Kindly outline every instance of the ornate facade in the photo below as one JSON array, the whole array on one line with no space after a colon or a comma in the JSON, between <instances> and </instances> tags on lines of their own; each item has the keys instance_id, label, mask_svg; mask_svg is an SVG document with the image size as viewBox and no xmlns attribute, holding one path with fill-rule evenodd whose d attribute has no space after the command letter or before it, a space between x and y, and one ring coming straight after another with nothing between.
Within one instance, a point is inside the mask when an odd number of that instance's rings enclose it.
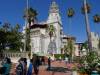
<instances>
[{"instance_id":1,"label":"ornate facade","mask_svg":"<svg viewBox=\"0 0 100 75\"><path fill-rule=\"evenodd\" d=\"M62 45L63 35L63 30L62 26L61 17L60 15L58 6L55 1L53 1L50 6L48 17L46 22L38 23L36 24L32 24L31 29L31 51L34 53L41 53L45 54L49 53L56 54L60 54L61 53L61 49L63 46L62 47L63 43ZM50 39L48 27L51 25L53 25L55 32L54 30L55 33L52 37L50 41Z\"/></svg>"}]
</instances>

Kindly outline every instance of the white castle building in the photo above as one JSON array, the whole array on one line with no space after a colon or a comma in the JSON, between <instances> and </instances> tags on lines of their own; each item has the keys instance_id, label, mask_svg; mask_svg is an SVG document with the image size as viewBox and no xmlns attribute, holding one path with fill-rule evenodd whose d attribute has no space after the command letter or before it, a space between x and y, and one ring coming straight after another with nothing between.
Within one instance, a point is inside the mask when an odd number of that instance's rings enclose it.
<instances>
[{"instance_id":1,"label":"white castle building","mask_svg":"<svg viewBox=\"0 0 100 75\"><path fill-rule=\"evenodd\" d=\"M68 37L65 35L63 33L63 29L62 25L61 18L58 6L55 1L53 1L50 6L49 13L48 17L46 22L39 23L35 23L31 25L31 51L34 53L40 53L47 54L49 53L54 54L58 54L62 53L61 50L64 46L65 44L63 43L65 36ZM49 31L48 28L50 25L54 25L53 26L55 30L55 33L52 37L50 41ZM66 40L67 42L67 39Z\"/></svg>"},{"instance_id":2,"label":"white castle building","mask_svg":"<svg viewBox=\"0 0 100 75\"><path fill-rule=\"evenodd\" d=\"M61 40L63 34L61 33L63 33L62 28L61 15L60 17L59 10L58 6L55 1L53 1L50 6L48 18L46 22L34 24L31 26L31 51L34 53L39 53L37 52L41 53L45 53L43 54L50 53L56 54L57 52L57 54L61 53L61 46L62 40L61 42L62 38ZM55 35L52 36L54 37L52 37L50 42L50 39L48 27L48 26L52 25L53 25L55 29Z\"/></svg>"}]
</instances>

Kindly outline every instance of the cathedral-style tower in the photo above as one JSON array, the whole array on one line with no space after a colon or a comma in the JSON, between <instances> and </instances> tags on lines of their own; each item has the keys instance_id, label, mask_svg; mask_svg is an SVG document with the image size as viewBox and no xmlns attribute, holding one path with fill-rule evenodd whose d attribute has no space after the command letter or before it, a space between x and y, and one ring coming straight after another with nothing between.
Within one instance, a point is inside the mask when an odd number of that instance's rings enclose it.
<instances>
[{"instance_id":1,"label":"cathedral-style tower","mask_svg":"<svg viewBox=\"0 0 100 75\"><path fill-rule=\"evenodd\" d=\"M56 46L56 50L57 48L56 53L61 53L61 39L62 29L62 25L61 18L59 12L58 6L54 0L51 4L49 11L49 15L47 20L47 24L52 25L54 26L55 30L55 36L56 34L54 41L55 39Z\"/></svg>"}]
</instances>

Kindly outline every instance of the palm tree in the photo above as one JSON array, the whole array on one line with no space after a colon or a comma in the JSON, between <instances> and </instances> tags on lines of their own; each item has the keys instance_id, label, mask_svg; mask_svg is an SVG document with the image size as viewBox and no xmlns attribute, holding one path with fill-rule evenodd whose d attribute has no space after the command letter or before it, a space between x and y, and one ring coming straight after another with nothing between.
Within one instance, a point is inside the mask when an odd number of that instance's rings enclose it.
<instances>
[{"instance_id":1,"label":"palm tree","mask_svg":"<svg viewBox=\"0 0 100 75\"><path fill-rule=\"evenodd\" d=\"M100 51L100 39L99 37L99 42L98 47Z\"/></svg>"},{"instance_id":2,"label":"palm tree","mask_svg":"<svg viewBox=\"0 0 100 75\"><path fill-rule=\"evenodd\" d=\"M90 13L91 8L89 4L87 2L85 6L87 7L85 8L83 4L82 11L81 11L84 15L85 13L85 9L87 9L87 13Z\"/></svg>"},{"instance_id":3,"label":"palm tree","mask_svg":"<svg viewBox=\"0 0 100 75\"><path fill-rule=\"evenodd\" d=\"M67 45L64 45L64 49L63 47L64 51L64 53L67 54L68 52Z\"/></svg>"},{"instance_id":4,"label":"palm tree","mask_svg":"<svg viewBox=\"0 0 100 75\"><path fill-rule=\"evenodd\" d=\"M100 23L100 15L96 14L93 16L93 18L95 23Z\"/></svg>"},{"instance_id":5,"label":"palm tree","mask_svg":"<svg viewBox=\"0 0 100 75\"><path fill-rule=\"evenodd\" d=\"M68 8L67 16L69 17L73 17L75 12L74 12L73 8Z\"/></svg>"},{"instance_id":6,"label":"palm tree","mask_svg":"<svg viewBox=\"0 0 100 75\"><path fill-rule=\"evenodd\" d=\"M27 34L26 41L26 51L30 51L31 48L30 43L31 39L30 41L30 29L28 27L26 30L26 36Z\"/></svg>"},{"instance_id":7,"label":"palm tree","mask_svg":"<svg viewBox=\"0 0 100 75\"><path fill-rule=\"evenodd\" d=\"M53 25L50 25L49 30L50 42L51 40L51 39L53 36L55 32L55 29Z\"/></svg>"},{"instance_id":8,"label":"palm tree","mask_svg":"<svg viewBox=\"0 0 100 75\"><path fill-rule=\"evenodd\" d=\"M33 22L34 23L37 18L36 19L37 13L38 12L34 9L30 7L31 8L26 9L25 11L25 15L24 16L27 20L28 24L29 22L29 28L31 26L31 22Z\"/></svg>"},{"instance_id":9,"label":"palm tree","mask_svg":"<svg viewBox=\"0 0 100 75\"><path fill-rule=\"evenodd\" d=\"M84 6L83 4L82 11L84 12L81 12L85 14L85 17L86 29L88 39L88 43L89 51L92 50L91 35L91 33L89 24L88 13L90 13L90 6L87 2L86 4L86 0L84 0Z\"/></svg>"},{"instance_id":10,"label":"palm tree","mask_svg":"<svg viewBox=\"0 0 100 75\"><path fill-rule=\"evenodd\" d=\"M71 19L73 17L75 13L73 8L68 8L67 13L67 15L71 23L70 17Z\"/></svg>"},{"instance_id":11,"label":"palm tree","mask_svg":"<svg viewBox=\"0 0 100 75\"><path fill-rule=\"evenodd\" d=\"M49 30L50 42L48 46L50 49L47 50L49 51L47 52L52 53L53 47L53 42L55 41L51 40L52 38L55 34L55 29L53 25L51 25L50 24L49 28L48 32ZM51 49L52 49L52 50L51 51Z\"/></svg>"},{"instance_id":12,"label":"palm tree","mask_svg":"<svg viewBox=\"0 0 100 75\"><path fill-rule=\"evenodd\" d=\"M69 52L67 44L65 45L64 45L63 49L65 56L67 56L69 59Z\"/></svg>"},{"instance_id":13,"label":"palm tree","mask_svg":"<svg viewBox=\"0 0 100 75\"><path fill-rule=\"evenodd\" d=\"M70 55L69 59L70 59L71 62L72 60L73 48L73 42L71 38L72 37L69 37L66 49L68 55ZM68 18L71 19L74 15L75 13L73 8L68 8L67 13ZM71 23L71 20L70 21Z\"/></svg>"},{"instance_id":14,"label":"palm tree","mask_svg":"<svg viewBox=\"0 0 100 75\"><path fill-rule=\"evenodd\" d=\"M31 23L32 21L34 25L35 19L36 21L37 11L36 10L30 7L31 8L26 9L25 12L24 17L27 21L29 23L26 23L30 26L27 27L26 25L25 32L25 51L28 50L30 50L30 33Z\"/></svg>"},{"instance_id":15,"label":"palm tree","mask_svg":"<svg viewBox=\"0 0 100 75\"><path fill-rule=\"evenodd\" d=\"M68 53L70 57L69 58L71 62L73 58L73 56L74 44L73 40L70 36L68 40L67 47Z\"/></svg>"}]
</instances>

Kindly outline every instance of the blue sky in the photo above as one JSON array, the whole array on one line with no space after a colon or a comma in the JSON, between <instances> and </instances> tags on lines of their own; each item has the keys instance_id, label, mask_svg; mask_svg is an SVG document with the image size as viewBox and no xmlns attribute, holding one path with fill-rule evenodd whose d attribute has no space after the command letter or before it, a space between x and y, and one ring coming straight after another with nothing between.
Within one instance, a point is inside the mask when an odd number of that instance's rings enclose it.
<instances>
[{"instance_id":1,"label":"blue sky","mask_svg":"<svg viewBox=\"0 0 100 75\"><path fill-rule=\"evenodd\" d=\"M84 16L85 15L81 14L81 7L83 4L83 0L55 0L59 7L60 12L62 20L64 32L66 34L68 34L76 37L77 41L78 42L82 42L86 40L87 39L85 25L85 21ZM25 22L23 17L24 11L26 7L26 0L0 0L0 20L3 24L5 22L9 22L13 25L17 24L17 23L21 25L21 27L23 26ZM53 0L29 0L29 6L30 6L37 10L38 14L38 21L46 21L46 20L48 17L49 8L52 1ZM93 15L98 14L100 14L100 4L99 6L100 0L87 0L88 2L91 6L91 13L89 15L89 19L91 31L95 32L100 34L100 23L98 24L94 23L93 20ZM72 7L75 11L75 15L70 19L68 18L66 13L68 8L69 8Z\"/></svg>"}]
</instances>

